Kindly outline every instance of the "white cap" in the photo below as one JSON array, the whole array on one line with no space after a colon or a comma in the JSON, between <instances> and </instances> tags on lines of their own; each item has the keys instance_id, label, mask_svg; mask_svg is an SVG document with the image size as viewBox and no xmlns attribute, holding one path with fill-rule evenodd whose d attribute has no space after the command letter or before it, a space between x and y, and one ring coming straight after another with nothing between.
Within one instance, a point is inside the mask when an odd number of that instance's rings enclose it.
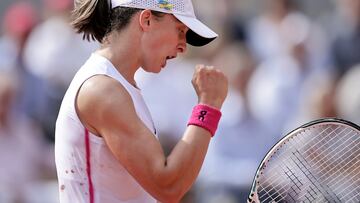
<instances>
[{"instance_id":1,"label":"white cap","mask_svg":"<svg viewBox=\"0 0 360 203\"><path fill-rule=\"evenodd\" d=\"M189 30L186 35L187 43L194 46L202 46L207 44L219 36L204 24L196 18L191 0L111 0L112 8L119 7L117 6L126 7L136 8L143 9L148 9L161 12L172 14L180 21L187 26Z\"/></svg>"}]
</instances>

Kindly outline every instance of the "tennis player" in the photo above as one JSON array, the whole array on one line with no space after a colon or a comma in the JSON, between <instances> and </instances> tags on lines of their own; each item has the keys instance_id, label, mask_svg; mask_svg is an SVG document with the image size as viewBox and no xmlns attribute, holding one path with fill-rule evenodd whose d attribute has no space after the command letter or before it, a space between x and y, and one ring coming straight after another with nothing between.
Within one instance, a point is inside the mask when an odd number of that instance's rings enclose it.
<instances>
[{"instance_id":1,"label":"tennis player","mask_svg":"<svg viewBox=\"0 0 360 203\"><path fill-rule=\"evenodd\" d=\"M182 139L175 146L170 155L166 157L157 138L155 126L134 79L134 74L140 67L148 72L159 73L165 66L167 60L176 58L177 54L186 52L187 43L196 46L203 46L218 36L195 17L191 0L75 0L73 27L87 39L94 39L100 42L101 47L91 55L75 76L66 93L61 106L56 125L55 153L61 203L107 203L124 202L129 203L178 202L191 187L197 176L202 164L211 138L215 133L221 114L220 110L227 94L227 80L223 73L213 67L197 65L192 82L198 97L198 104L194 107Z\"/></svg>"}]
</instances>

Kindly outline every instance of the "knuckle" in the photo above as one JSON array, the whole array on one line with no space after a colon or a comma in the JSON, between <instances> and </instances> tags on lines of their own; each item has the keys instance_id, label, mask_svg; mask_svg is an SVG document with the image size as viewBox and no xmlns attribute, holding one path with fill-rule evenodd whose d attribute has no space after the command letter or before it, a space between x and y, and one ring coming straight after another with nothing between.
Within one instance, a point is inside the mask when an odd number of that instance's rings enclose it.
<instances>
[{"instance_id":1,"label":"knuckle","mask_svg":"<svg viewBox=\"0 0 360 203\"><path fill-rule=\"evenodd\" d=\"M199 64L197 65L196 66L196 70L201 71L204 67L204 65L203 64Z\"/></svg>"}]
</instances>

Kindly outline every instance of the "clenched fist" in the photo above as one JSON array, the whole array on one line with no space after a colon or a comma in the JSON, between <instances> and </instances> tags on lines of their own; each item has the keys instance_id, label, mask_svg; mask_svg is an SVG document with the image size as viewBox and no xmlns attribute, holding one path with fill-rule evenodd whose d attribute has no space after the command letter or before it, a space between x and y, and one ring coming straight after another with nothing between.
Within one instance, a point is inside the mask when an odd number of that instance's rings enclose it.
<instances>
[{"instance_id":1,"label":"clenched fist","mask_svg":"<svg viewBox=\"0 0 360 203\"><path fill-rule=\"evenodd\" d=\"M204 104L212 106L218 109L220 109L227 95L228 91L228 81L225 75L221 71L217 69L212 66L197 65L193 76L192 83L195 90L198 96L198 102Z\"/></svg>"}]
</instances>

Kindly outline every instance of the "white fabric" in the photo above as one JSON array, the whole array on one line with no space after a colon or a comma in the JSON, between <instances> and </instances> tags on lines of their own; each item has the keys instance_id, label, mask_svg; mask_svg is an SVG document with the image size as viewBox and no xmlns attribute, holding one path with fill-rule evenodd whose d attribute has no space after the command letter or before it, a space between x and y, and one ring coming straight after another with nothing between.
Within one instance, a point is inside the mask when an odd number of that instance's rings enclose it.
<instances>
[{"instance_id":1,"label":"white fabric","mask_svg":"<svg viewBox=\"0 0 360 203\"><path fill-rule=\"evenodd\" d=\"M89 183L86 168L86 162L85 129L79 119L75 109L75 98L78 91L82 84L90 77L101 74L109 76L119 81L126 89L132 98L138 116L151 131L156 132L149 112L142 97L140 90L128 83L109 61L105 57L93 54L75 76L67 91L63 100L56 124L55 147L55 156L59 183L60 199L61 203L89 202ZM110 203L131 203L156 202L136 181L117 160L109 150L103 139L90 133L90 155L91 175L94 191L94 197L95 203L99 203L103 202Z\"/></svg>"},{"instance_id":2,"label":"white fabric","mask_svg":"<svg viewBox=\"0 0 360 203\"><path fill-rule=\"evenodd\" d=\"M191 0L111 0L112 8L118 7L118 6L144 9L148 9L162 12L174 14L174 16L188 27L194 32L200 36L205 38L209 38L209 39L218 37L218 35L204 24L197 19L195 15L194 9Z\"/></svg>"},{"instance_id":3,"label":"white fabric","mask_svg":"<svg viewBox=\"0 0 360 203\"><path fill-rule=\"evenodd\" d=\"M205 38L214 38L218 36L215 32L208 28L207 26L197 19L190 16L187 16L179 14L174 14L175 17L180 21L186 25L189 29L193 31L197 34Z\"/></svg>"}]
</instances>

